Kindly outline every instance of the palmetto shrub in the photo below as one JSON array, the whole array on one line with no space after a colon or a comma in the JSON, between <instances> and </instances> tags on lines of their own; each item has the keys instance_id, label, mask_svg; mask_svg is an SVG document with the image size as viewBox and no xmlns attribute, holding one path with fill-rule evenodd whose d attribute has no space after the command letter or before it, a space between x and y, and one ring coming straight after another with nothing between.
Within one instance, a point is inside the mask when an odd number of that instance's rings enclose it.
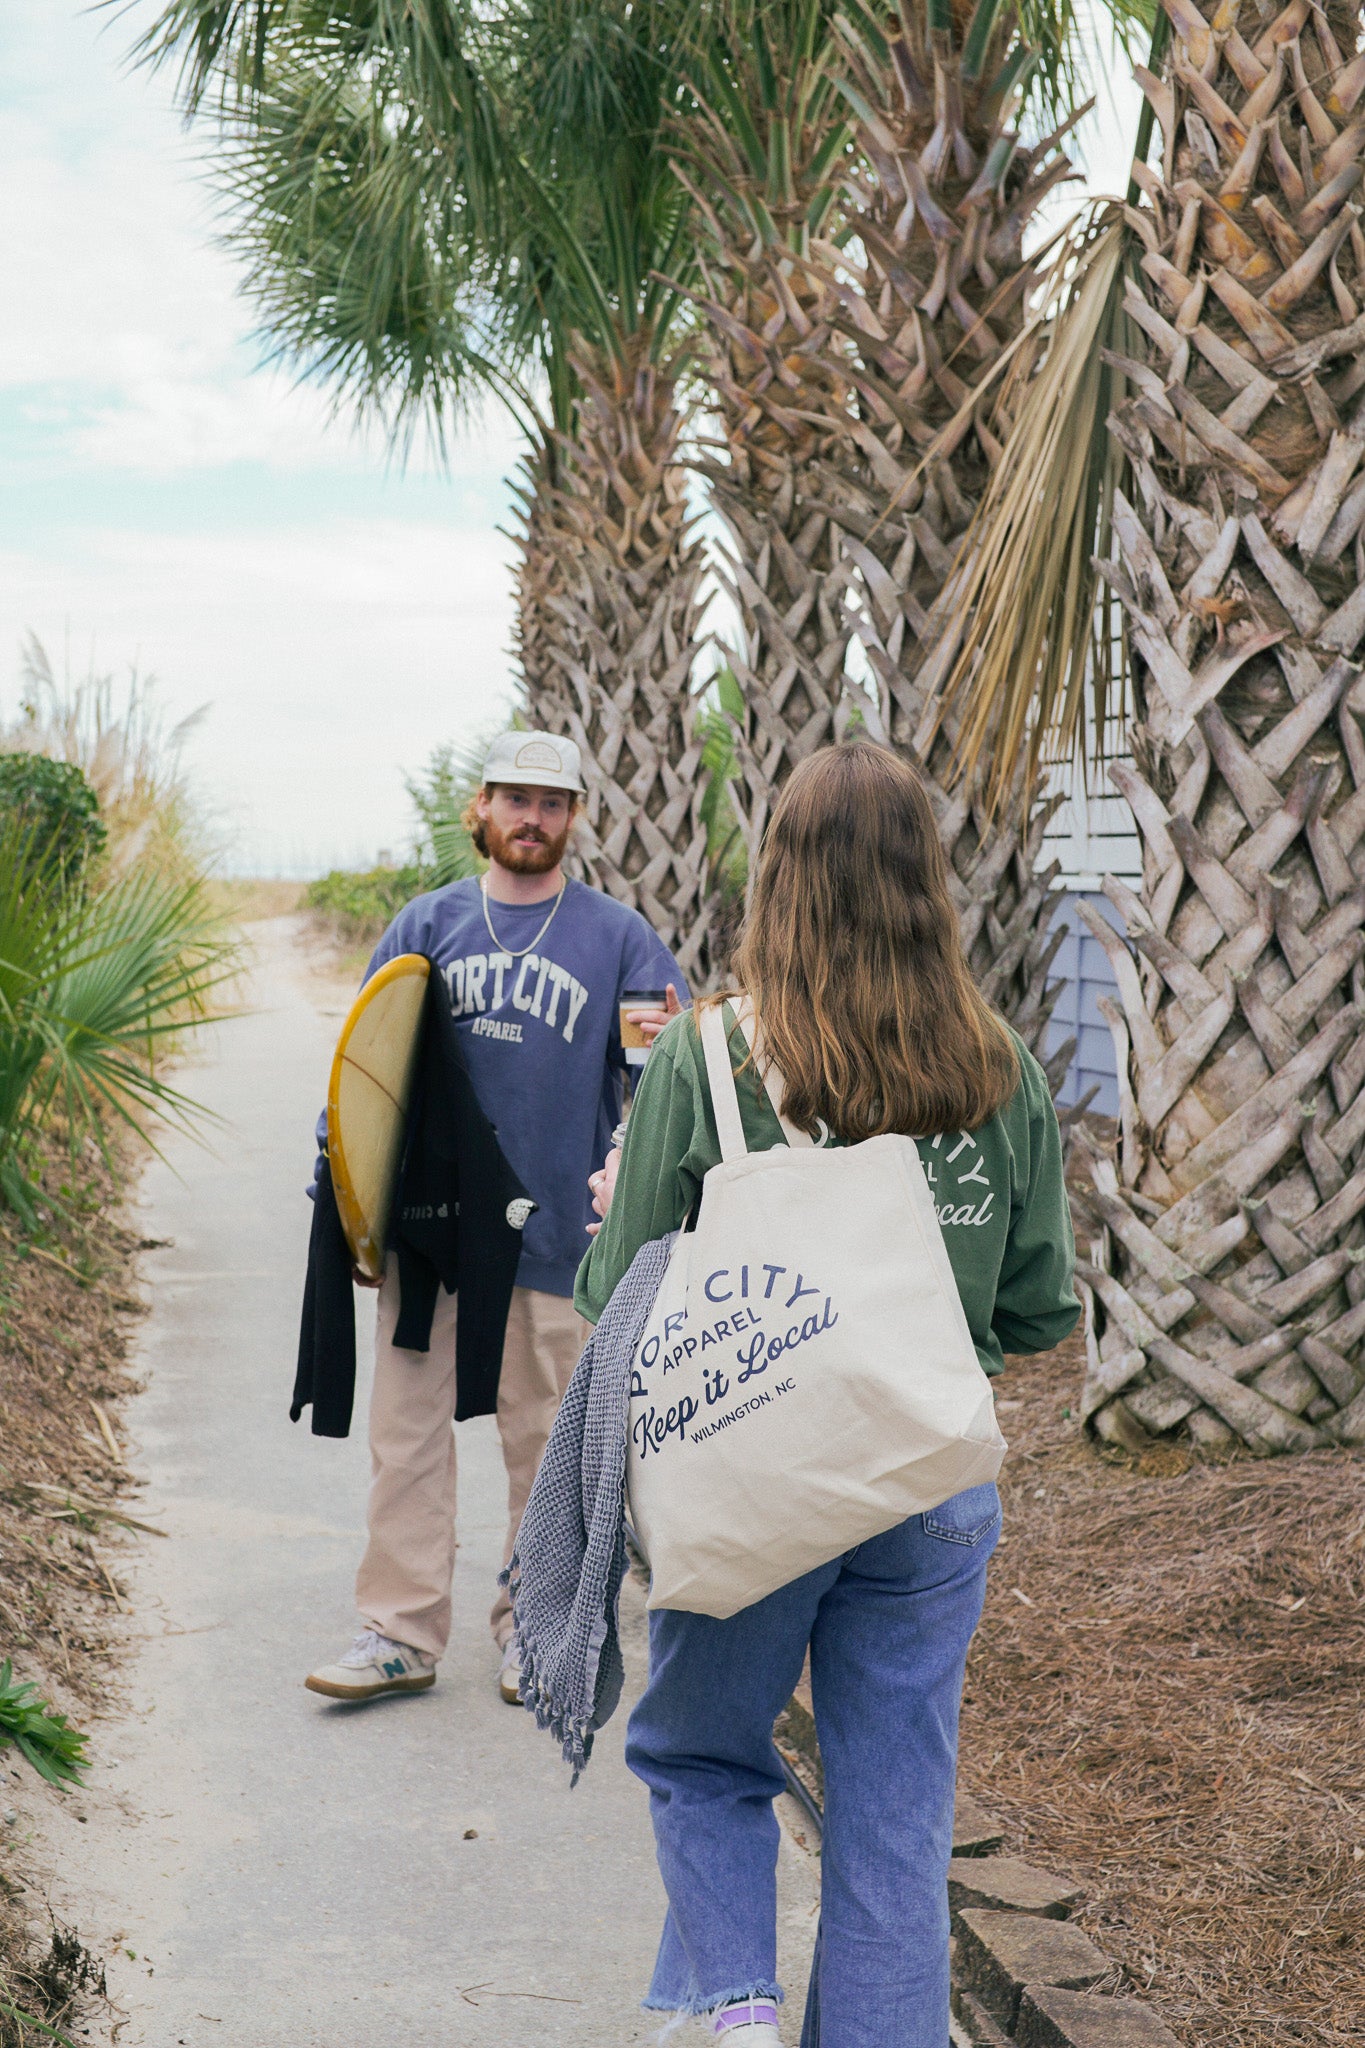
<instances>
[{"instance_id":1,"label":"palmetto shrub","mask_svg":"<svg viewBox=\"0 0 1365 2048\"><path fill-rule=\"evenodd\" d=\"M150 1116L192 1127L201 1112L166 1076L167 1057L178 1035L210 1015L212 993L235 972L237 945L209 904L203 878L177 879L138 868L94 889L42 856L42 841L20 817L0 815L0 1201L33 1222L34 1161L42 1133L60 1122L73 1150L89 1138L104 1148L110 1130L121 1123L146 1134Z\"/></svg>"},{"instance_id":2,"label":"palmetto shrub","mask_svg":"<svg viewBox=\"0 0 1365 2048\"><path fill-rule=\"evenodd\" d=\"M447 741L434 748L422 770L405 778L405 788L414 813L416 826L411 859L398 866L377 866L367 870L333 870L309 884L306 904L328 921L344 944L357 946L374 943L397 913L418 894L482 873L487 863L478 855L462 818L481 784L483 763L498 725L459 743Z\"/></svg>"},{"instance_id":3,"label":"palmetto shrub","mask_svg":"<svg viewBox=\"0 0 1365 2048\"><path fill-rule=\"evenodd\" d=\"M0 1201L33 1222L37 1161L58 1133L75 1153L89 1140L102 1149L120 1123L149 1135L149 1118L193 1126L201 1112L166 1076L171 1055L183 1032L212 1015L214 994L237 970L238 944L210 899L207 875L213 848L182 757L183 743L202 712L171 726L161 717L153 688L135 674L121 693L107 673L58 677L41 644L30 635L22 651L20 716L0 731Z\"/></svg>"}]
</instances>

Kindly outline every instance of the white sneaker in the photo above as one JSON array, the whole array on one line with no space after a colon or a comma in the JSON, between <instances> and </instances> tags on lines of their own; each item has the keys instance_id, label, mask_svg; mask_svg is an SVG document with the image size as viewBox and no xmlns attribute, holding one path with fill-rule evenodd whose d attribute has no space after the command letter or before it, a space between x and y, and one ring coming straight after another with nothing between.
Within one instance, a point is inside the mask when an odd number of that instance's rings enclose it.
<instances>
[{"instance_id":1,"label":"white sneaker","mask_svg":"<svg viewBox=\"0 0 1365 2048\"><path fill-rule=\"evenodd\" d=\"M350 1649L336 1663L319 1667L305 1678L306 1688L329 1697L352 1701L364 1701L386 1693L416 1692L434 1686L436 1659L410 1646L392 1640L368 1626L359 1630Z\"/></svg>"},{"instance_id":2,"label":"white sneaker","mask_svg":"<svg viewBox=\"0 0 1365 2048\"><path fill-rule=\"evenodd\" d=\"M509 1642L504 1650L499 1675L499 1690L501 1699L508 1704L521 1705L521 1657L513 1642Z\"/></svg>"},{"instance_id":3,"label":"white sneaker","mask_svg":"<svg viewBox=\"0 0 1365 2048\"><path fill-rule=\"evenodd\" d=\"M776 2003L762 1996L730 2002L711 2015L713 2032L721 2048L780 2048Z\"/></svg>"}]
</instances>

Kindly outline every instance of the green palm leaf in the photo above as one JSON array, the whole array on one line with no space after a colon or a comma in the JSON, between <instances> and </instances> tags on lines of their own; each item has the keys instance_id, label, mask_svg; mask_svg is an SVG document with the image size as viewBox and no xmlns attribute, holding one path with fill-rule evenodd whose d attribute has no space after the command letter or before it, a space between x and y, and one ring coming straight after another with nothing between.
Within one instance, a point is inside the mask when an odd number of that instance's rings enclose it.
<instances>
[{"instance_id":1,"label":"green palm leaf","mask_svg":"<svg viewBox=\"0 0 1365 2048\"><path fill-rule=\"evenodd\" d=\"M33 2028L46 2038L56 2042L59 2048L77 2048L70 2036L0 1996L0 2013L19 2023L22 2029Z\"/></svg>"},{"instance_id":2,"label":"green palm leaf","mask_svg":"<svg viewBox=\"0 0 1365 2048\"><path fill-rule=\"evenodd\" d=\"M146 1121L154 1114L191 1129L206 1115L157 1068L180 1032L212 1016L210 997L238 968L238 947L209 905L202 881L177 882L133 872L99 893L70 889L30 861L26 835L12 827L0 831L0 1166L10 1167L26 1139L59 1103L67 1117L73 1146L88 1133L103 1145L108 1115L123 1121L147 1138Z\"/></svg>"},{"instance_id":3,"label":"green palm leaf","mask_svg":"<svg viewBox=\"0 0 1365 2048\"><path fill-rule=\"evenodd\" d=\"M13 1744L41 1777L57 1787L79 1782L88 1762L85 1752L88 1736L71 1726L67 1717L53 1709L31 1682L15 1682L10 1658L0 1665L0 1745Z\"/></svg>"}]
</instances>

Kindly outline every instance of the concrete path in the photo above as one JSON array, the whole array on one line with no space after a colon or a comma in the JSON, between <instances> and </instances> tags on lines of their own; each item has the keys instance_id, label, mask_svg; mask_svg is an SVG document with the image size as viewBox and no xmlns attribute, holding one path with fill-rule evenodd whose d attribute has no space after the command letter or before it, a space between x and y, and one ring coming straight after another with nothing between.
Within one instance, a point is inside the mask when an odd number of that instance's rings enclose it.
<instances>
[{"instance_id":1,"label":"concrete path","mask_svg":"<svg viewBox=\"0 0 1365 2048\"><path fill-rule=\"evenodd\" d=\"M316 1439L286 1419L308 1224L309 1139L344 998L307 967L292 919L252 928L259 951L249 1014L216 1032L185 1081L228 1125L215 1154L176 1141L145 1176L138 1216L146 1235L173 1241L145 1259L153 1300L140 1357L150 1388L132 1412L135 1466L150 1482L139 1513L172 1533L169 1543L145 1538L129 1574L141 1643L130 1671L128 1713L96 1727L90 1793L52 1817L56 1906L109 1963L123 2048L623 2048L657 2039L659 2022L638 2010L663 1910L643 1792L622 1765L623 1707L574 1793L553 1742L495 1695L496 1655L485 1626L505 1513L505 1486L492 1419L460 1425L461 1544L452 1650L433 1693L346 1709L301 1689L308 1665L348 1642L367 1470L363 1426L344 1444ZM783 1973L792 1990L783 2039L796 2040L815 1917L815 1867L790 1840L783 1840ZM635 1594L626 1620L631 1700L643 1679L643 1614Z\"/></svg>"}]
</instances>

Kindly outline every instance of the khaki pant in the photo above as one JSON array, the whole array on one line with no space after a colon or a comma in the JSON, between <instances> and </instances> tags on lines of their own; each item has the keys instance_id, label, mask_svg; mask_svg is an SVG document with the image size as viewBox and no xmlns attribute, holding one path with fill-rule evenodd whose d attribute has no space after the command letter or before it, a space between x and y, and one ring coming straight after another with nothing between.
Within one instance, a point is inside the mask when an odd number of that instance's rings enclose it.
<instances>
[{"instance_id":1,"label":"khaki pant","mask_svg":"<svg viewBox=\"0 0 1365 2048\"><path fill-rule=\"evenodd\" d=\"M368 1544L357 1575L357 1604L362 1620L389 1637L440 1658L447 1646L451 1623L451 1588L455 1558L456 1456L454 1428L456 1298L439 1289L428 1353L400 1350L391 1342L400 1303L395 1261L391 1259L379 1296L374 1376L369 1419L372 1477L367 1510ZM565 1387L589 1332L568 1299L519 1286L513 1290L501 1367L497 1420L508 1478L509 1521L503 1563L509 1561L520 1519ZM511 1638L512 1618L506 1591L499 1586L489 1622L500 1648Z\"/></svg>"}]
</instances>

